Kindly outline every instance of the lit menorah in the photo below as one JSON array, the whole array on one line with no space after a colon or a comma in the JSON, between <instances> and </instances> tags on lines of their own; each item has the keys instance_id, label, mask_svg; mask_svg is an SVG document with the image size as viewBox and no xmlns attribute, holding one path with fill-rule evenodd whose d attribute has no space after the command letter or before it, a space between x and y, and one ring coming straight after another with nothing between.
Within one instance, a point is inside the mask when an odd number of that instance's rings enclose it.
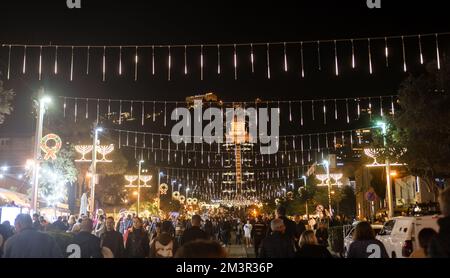
<instances>
[{"instance_id":1,"label":"lit menorah","mask_svg":"<svg viewBox=\"0 0 450 278\"><path fill-rule=\"evenodd\" d=\"M138 185L134 185L133 183L138 180L139 176L137 175L125 175L124 178L130 183L124 186L128 188L134 188L138 187ZM140 185L140 187L146 187L148 188L152 186L147 184L150 180L151 182L152 176L150 175L141 175L140 177L140 181L141 181L145 184Z\"/></svg>"},{"instance_id":2,"label":"lit menorah","mask_svg":"<svg viewBox=\"0 0 450 278\"><path fill-rule=\"evenodd\" d=\"M105 162L110 163L113 161L108 159L107 158L106 156L114 151L114 146L115 145L111 144L109 145L101 145L97 147L97 152L102 155L101 159L97 160L97 163ZM91 153L93 149L93 145L75 145L75 150L82 155L81 159L75 160L77 162L92 162L91 158L90 160L85 158L86 154Z\"/></svg>"},{"instance_id":3,"label":"lit menorah","mask_svg":"<svg viewBox=\"0 0 450 278\"><path fill-rule=\"evenodd\" d=\"M370 164L366 165L366 167L383 167L387 165L384 163L380 164L377 160L384 152L384 149L379 149L367 148L369 149L364 149L364 153L369 157L373 159L373 162ZM394 163L390 163L390 166L399 166L406 165L396 162ZM406 149L402 149L400 152L400 155L404 154L406 151ZM389 150L392 155L393 151L393 150L391 149Z\"/></svg>"}]
</instances>

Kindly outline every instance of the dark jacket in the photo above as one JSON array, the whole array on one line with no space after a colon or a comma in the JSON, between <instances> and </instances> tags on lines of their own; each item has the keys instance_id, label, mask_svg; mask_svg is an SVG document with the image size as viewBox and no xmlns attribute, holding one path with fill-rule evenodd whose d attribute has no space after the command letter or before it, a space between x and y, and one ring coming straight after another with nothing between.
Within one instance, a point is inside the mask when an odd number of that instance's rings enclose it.
<instances>
[{"instance_id":1,"label":"dark jacket","mask_svg":"<svg viewBox=\"0 0 450 278\"><path fill-rule=\"evenodd\" d=\"M121 233L116 231L107 231L102 234L100 238L101 242L101 247L105 247L109 248L112 252L114 256L114 258L123 258L125 254L124 244L123 241L123 237Z\"/></svg>"},{"instance_id":2,"label":"dark jacket","mask_svg":"<svg viewBox=\"0 0 450 278\"><path fill-rule=\"evenodd\" d=\"M208 239L208 237L206 233L198 227L196 226L186 229L182 237L181 241L181 245L184 245L185 243L199 239Z\"/></svg>"},{"instance_id":3,"label":"dark jacket","mask_svg":"<svg viewBox=\"0 0 450 278\"><path fill-rule=\"evenodd\" d=\"M439 233L431 240L428 251L428 256L431 258L450 258L450 217L446 217L444 218L438 219L438 225L440 226Z\"/></svg>"},{"instance_id":4,"label":"dark jacket","mask_svg":"<svg viewBox=\"0 0 450 278\"><path fill-rule=\"evenodd\" d=\"M255 223L252 228L252 236L256 242L260 242L266 235L267 226L263 222L259 221Z\"/></svg>"},{"instance_id":5,"label":"dark jacket","mask_svg":"<svg viewBox=\"0 0 450 278\"><path fill-rule=\"evenodd\" d=\"M81 258L102 258L103 256L101 250L100 243L100 239L90 233L85 231L81 231L74 236L73 243L74 244L78 245L80 248L81 254L80 252Z\"/></svg>"},{"instance_id":6,"label":"dark jacket","mask_svg":"<svg viewBox=\"0 0 450 278\"><path fill-rule=\"evenodd\" d=\"M302 221L301 221L297 224L296 222L295 226L296 224L295 237L295 238L297 242L299 238L300 240L300 237L304 231L306 231L305 223Z\"/></svg>"},{"instance_id":7,"label":"dark jacket","mask_svg":"<svg viewBox=\"0 0 450 278\"><path fill-rule=\"evenodd\" d=\"M293 221L284 216L280 216L279 219L282 219L285 226L286 227L285 234L287 236L293 240L295 236L296 232L296 223Z\"/></svg>"},{"instance_id":8,"label":"dark jacket","mask_svg":"<svg viewBox=\"0 0 450 278\"><path fill-rule=\"evenodd\" d=\"M329 237L328 233L328 229L326 228L320 228L318 229L317 229L315 234L319 244L324 246L328 246L328 237Z\"/></svg>"},{"instance_id":9,"label":"dark jacket","mask_svg":"<svg viewBox=\"0 0 450 278\"><path fill-rule=\"evenodd\" d=\"M260 258L290 258L294 257L294 251L293 240L288 236L279 232L274 232L270 235L269 235L262 241L260 254Z\"/></svg>"},{"instance_id":10,"label":"dark jacket","mask_svg":"<svg viewBox=\"0 0 450 278\"><path fill-rule=\"evenodd\" d=\"M302 246L296 253L296 257L299 258L332 258L332 256L326 247L319 245L305 244L307 245Z\"/></svg>"},{"instance_id":11,"label":"dark jacket","mask_svg":"<svg viewBox=\"0 0 450 278\"><path fill-rule=\"evenodd\" d=\"M149 256L149 240L148 235L146 231L142 229L138 229L130 228L130 230L127 238L125 252L127 258L144 258Z\"/></svg>"},{"instance_id":12,"label":"dark jacket","mask_svg":"<svg viewBox=\"0 0 450 278\"><path fill-rule=\"evenodd\" d=\"M389 258L386 250L382 242L376 239L371 240L360 240L352 242L350 245L347 256L349 258Z\"/></svg>"},{"instance_id":13,"label":"dark jacket","mask_svg":"<svg viewBox=\"0 0 450 278\"><path fill-rule=\"evenodd\" d=\"M5 242L4 247L3 257L6 258L62 258L63 256L62 252L58 246L55 240L50 236L46 234L31 228L23 230L17 234L11 237Z\"/></svg>"},{"instance_id":14,"label":"dark jacket","mask_svg":"<svg viewBox=\"0 0 450 278\"><path fill-rule=\"evenodd\" d=\"M176 240L169 233L163 232L151 242L150 247L150 258L172 258L176 252L177 248Z\"/></svg>"}]
</instances>

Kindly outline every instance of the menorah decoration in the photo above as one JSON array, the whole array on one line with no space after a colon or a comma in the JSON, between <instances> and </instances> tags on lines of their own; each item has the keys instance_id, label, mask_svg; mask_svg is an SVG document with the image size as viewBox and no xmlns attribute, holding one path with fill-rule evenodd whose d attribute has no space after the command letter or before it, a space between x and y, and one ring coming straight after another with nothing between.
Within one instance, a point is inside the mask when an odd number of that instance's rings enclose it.
<instances>
[{"instance_id":1,"label":"menorah decoration","mask_svg":"<svg viewBox=\"0 0 450 278\"><path fill-rule=\"evenodd\" d=\"M159 190L160 188L160 194L162 195L166 195L168 190L168 185L164 183L162 185L161 183Z\"/></svg>"},{"instance_id":2,"label":"menorah decoration","mask_svg":"<svg viewBox=\"0 0 450 278\"><path fill-rule=\"evenodd\" d=\"M368 156L374 160L371 164L366 165L366 167L383 167L387 165L384 163L379 163L377 160L380 156L384 154L384 149L380 149L366 148L368 149L364 149L364 153ZM390 163L390 166L400 166L404 165L404 164L396 162L392 162L394 163ZM403 155L408 150L404 149L401 149L398 155L399 156ZM389 149L389 154L391 157L395 153L395 149Z\"/></svg>"},{"instance_id":3,"label":"menorah decoration","mask_svg":"<svg viewBox=\"0 0 450 278\"><path fill-rule=\"evenodd\" d=\"M328 186L325 182L328 178L329 177L325 174L318 174L317 173L316 178L322 182L319 184L316 185L318 186Z\"/></svg>"},{"instance_id":4,"label":"menorah decoration","mask_svg":"<svg viewBox=\"0 0 450 278\"><path fill-rule=\"evenodd\" d=\"M342 173L332 173L334 174L330 174L330 176L334 181L335 179L335 183L331 184L334 185L340 186L343 184L338 180L342 179L343 175Z\"/></svg>"},{"instance_id":5,"label":"menorah decoration","mask_svg":"<svg viewBox=\"0 0 450 278\"><path fill-rule=\"evenodd\" d=\"M136 188L138 187L138 185L134 185L133 183L139 179L139 176L137 175L125 175L124 178L130 183L124 186L127 188ZM150 175L141 175L140 177L140 181L141 181L145 184L140 184L139 187L149 188L152 186L147 184L152 178L152 176Z\"/></svg>"},{"instance_id":6,"label":"menorah decoration","mask_svg":"<svg viewBox=\"0 0 450 278\"><path fill-rule=\"evenodd\" d=\"M175 190L172 194L172 199L177 200L178 200L180 196L180 192L176 191Z\"/></svg>"},{"instance_id":7,"label":"menorah decoration","mask_svg":"<svg viewBox=\"0 0 450 278\"><path fill-rule=\"evenodd\" d=\"M114 161L107 159L106 155L111 154L114 150L114 146L115 145L112 144L108 145L103 145L97 146L97 152L102 155L102 158L97 160L97 163L110 163ZM92 159L87 159L85 158L86 154L91 153L93 149L93 145L76 145L75 148L76 152L80 153L82 155L81 159L75 160L77 162L92 162Z\"/></svg>"}]
</instances>

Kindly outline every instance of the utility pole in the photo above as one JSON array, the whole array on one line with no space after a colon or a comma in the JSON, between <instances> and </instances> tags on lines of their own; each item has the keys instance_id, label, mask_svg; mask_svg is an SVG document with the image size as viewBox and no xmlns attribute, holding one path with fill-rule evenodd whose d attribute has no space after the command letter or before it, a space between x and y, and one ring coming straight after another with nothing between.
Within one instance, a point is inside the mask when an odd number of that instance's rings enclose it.
<instances>
[{"instance_id":1,"label":"utility pole","mask_svg":"<svg viewBox=\"0 0 450 278\"><path fill-rule=\"evenodd\" d=\"M36 102L37 113L38 113L36 120L36 124L34 148L34 163L33 174L32 197L32 203L31 208L33 212L37 212L38 206L38 197L39 177L39 173L40 163L42 159L40 145L42 139L43 131L43 122L45 111L45 105L51 102L51 100L48 96L44 96L44 88L41 88L38 93L38 98Z\"/></svg>"}]
</instances>

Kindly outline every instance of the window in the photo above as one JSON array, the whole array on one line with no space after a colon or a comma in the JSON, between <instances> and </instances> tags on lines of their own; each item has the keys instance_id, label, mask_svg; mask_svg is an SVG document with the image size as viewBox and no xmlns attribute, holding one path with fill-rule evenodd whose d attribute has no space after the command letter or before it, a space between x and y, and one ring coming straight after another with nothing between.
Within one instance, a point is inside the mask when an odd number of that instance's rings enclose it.
<instances>
[{"instance_id":1,"label":"window","mask_svg":"<svg viewBox=\"0 0 450 278\"><path fill-rule=\"evenodd\" d=\"M394 226L395 222L395 220L390 220L384 224L383 228L380 232L379 234L382 235L390 235Z\"/></svg>"}]
</instances>

